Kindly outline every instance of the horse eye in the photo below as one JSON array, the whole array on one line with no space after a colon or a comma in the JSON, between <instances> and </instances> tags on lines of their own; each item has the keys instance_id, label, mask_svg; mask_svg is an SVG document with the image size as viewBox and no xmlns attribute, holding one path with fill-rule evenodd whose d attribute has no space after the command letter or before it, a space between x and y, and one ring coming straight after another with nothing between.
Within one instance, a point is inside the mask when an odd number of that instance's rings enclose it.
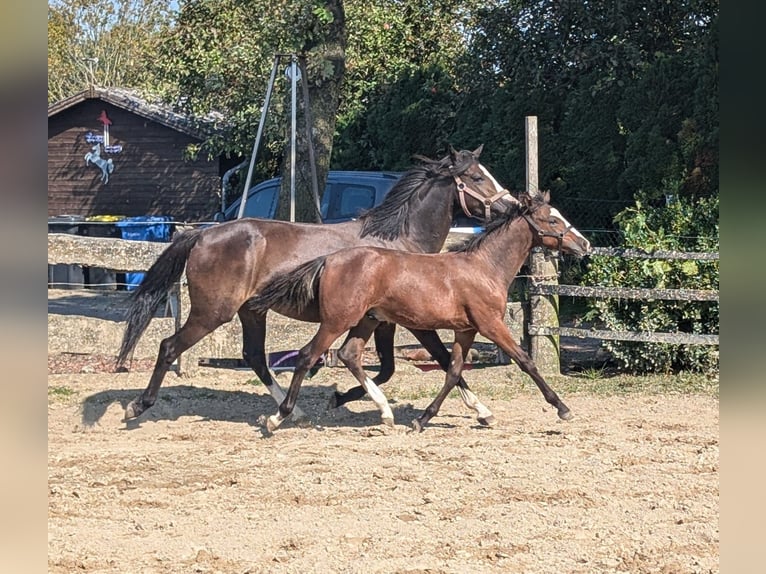
<instances>
[{"instance_id":1,"label":"horse eye","mask_svg":"<svg viewBox=\"0 0 766 574\"><path fill-rule=\"evenodd\" d=\"M483 181L483 176L479 174L475 174L477 175L472 175L472 180L476 182L480 182Z\"/></svg>"},{"instance_id":2,"label":"horse eye","mask_svg":"<svg viewBox=\"0 0 766 574\"><path fill-rule=\"evenodd\" d=\"M552 225L557 225L559 221L559 220L555 218L552 218L549 220L549 224Z\"/></svg>"}]
</instances>

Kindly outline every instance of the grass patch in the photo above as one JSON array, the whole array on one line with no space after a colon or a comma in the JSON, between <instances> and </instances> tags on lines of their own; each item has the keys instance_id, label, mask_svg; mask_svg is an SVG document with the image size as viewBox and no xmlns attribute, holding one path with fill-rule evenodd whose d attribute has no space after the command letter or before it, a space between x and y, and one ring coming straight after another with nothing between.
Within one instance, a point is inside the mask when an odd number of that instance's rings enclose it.
<instances>
[{"instance_id":1,"label":"grass patch","mask_svg":"<svg viewBox=\"0 0 766 574\"><path fill-rule=\"evenodd\" d=\"M633 375L611 375L599 369L595 369L591 372L545 377L548 384L563 398L568 395L577 394L585 394L595 396L637 395L656 394L694 395L698 394L719 397L718 379L712 379L702 374L688 373L637 376ZM511 371L493 376L476 377L475 373L467 372L466 378L470 387L481 400L490 399L511 400L519 395L539 394L537 387L530 377L518 371ZM410 384L404 381L398 381L396 374L393 381L383 388L389 397L395 396L397 400L410 400L433 399L441 385L429 380ZM450 397L459 397L457 390L453 390Z\"/></svg>"},{"instance_id":2,"label":"grass patch","mask_svg":"<svg viewBox=\"0 0 766 574\"><path fill-rule=\"evenodd\" d=\"M63 398L69 397L75 395L76 391L66 386L53 386L48 388L48 394L50 397Z\"/></svg>"},{"instance_id":3,"label":"grass patch","mask_svg":"<svg viewBox=\"0 0 766 574\"><path fill-rule=\"evenodd\" d=\"M550 378L549 383L558 391L569 393L583 393L607 396L633 394L701 394L719 397L719 382L717 377L713 378L704 374L683 372L679 373L644 375L608 375L602 372L597 374L598 369L592 369L574 375Z\"/></svg>"},{"instance_id":4,"label":"grass patch","mask_svg":"<svg viewBox=\"0 0 766 574\"><path fill-rule=\"evenodd\" d=\"M680 373L645 375L616 374L609 366L594 366L579 372L573 372L563 375L544 377L550 386L560 395L583 394L602 396L653 394L700 394L719 397L719 379L699 373ZM466 371L464 375L470 387L481 400L490 399L511 400L519 395L540 394L535 383L515 365L498 365L490 367ZM444 373L440 371L421 372L412 365L397 363L397 371L389 382L380 387L391 401L429 401L434 398L444 382ZM321 368L310 384L328 389L337 385L338 390L344 391L357 384L350 373L344 368ZM278 381L283 388L289 387L289 373ZM245 385L261 385L260 381L255 378L245 381ZM449 394L453 399L460 396L456 389Z\"/></svg>"}]
</instances>

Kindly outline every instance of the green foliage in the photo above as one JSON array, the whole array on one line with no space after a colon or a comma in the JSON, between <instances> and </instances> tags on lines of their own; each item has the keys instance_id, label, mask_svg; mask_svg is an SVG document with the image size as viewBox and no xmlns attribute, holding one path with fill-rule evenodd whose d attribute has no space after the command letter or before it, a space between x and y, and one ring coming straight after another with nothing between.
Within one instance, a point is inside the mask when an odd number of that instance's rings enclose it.
<instances>
[{"instance_id":1,"label":"green foliage","mask_svg":"<svg viewBox=\"0 0 766 574\"><path fill-rule=\"evenodd\" d=\"M477 0L343 0L185 0L176 4L165 0L50 0L48 18L49 101L72 95L93 81L101 85L139 88L196 117L218 112L228 130L211 138L195 153L248 155L252 148L275 54L305 53L308 59L310 97L325 113L314 113L320 161L332 152L332 167L351 169L401 169L412 164L412 154L439 156L449 143L464 149L486 143L482 161L513 191L525 185L524 116L538 116L540 188L551 189L556 203L580 228L597 229L612 225L613 216L637 197L661 200L667 189L684 198L710 197L718 194L718 0L593 0L585 3L550 0L512 0L488 3ZM284 154L288 122L287 79L279 72L255 176L257 180L277 174ZM99 64L92 71L84 57L99 57ZM299 172L308 158L298 153Z\"/></svg>"},{"instance_id":2,"label":"green foliage","mask_svg":"<svg viewBox=\"0 0 766 574\"><path fill-rule=\"evenodd\" d=\"M170 0L118 0L101 2L88 0L54 0L48 6L48 103L73 95L89 86L145 88L155 87L157 78L152 72L152 62L156 59L159 42L169 28L173 15Z\"/></svg>"},{"instance_id":3,"label":"green foliage","mask_svg":"<svg viewBox=\"0 0 766 574\"><path fill-rule=\"evenodd\" d=\"M447 72L433 65L424 69L416 69L407 73L394 84L379 90L375 103L336 139L334 162L336 166L358 169L360 165L395 170L404 170L412 165L412 157L417 154L435 157L446 151L456 119L452 106L453 98L453 83Z\"/></svg>"},{"instance_id":4,"label":"green foliage","mask_svg":"<svg viewBox=\"0 0 766 574\"><path fill-rule=\"evenodd\" d=\"M402 169L411 166L413 154L435 156L445 152L447 143L466 148L479 145L478 141L455 141L455 123L460 114L460 93L467 46L465 30L470 30L478 0L417 0L409 2L387 0L371 3L354 0L345 2L348 20L347 66L333 155L333 166L337 169Z\"/></svg>"},{"instance_id":5,"label":"green foliage","mask_svg":"<svg viewBox=\"0 0 766 574\"><path fill-rule=\"evenodd\" d=\"M719 199L715 197L693 201L678 199L663 207L651 207L639 200L634 206L623 211L615 220L621 231L625 247L650 251L659 250L717 252L719 248ZM715 302L653 301L609 299L592 299L589 318L596 319L609 329L617 331L679 332L703 334L717 334L719 330L719 304ZM605 286L680 289L687 288L710 290L719 290L719 261L636 259L601 256L593 256L583 279L584 284ZM614 341L606 344L623 367L635 372L712 371L718 369L718 349L714 347Z\"/></svg>"}]
</instances>

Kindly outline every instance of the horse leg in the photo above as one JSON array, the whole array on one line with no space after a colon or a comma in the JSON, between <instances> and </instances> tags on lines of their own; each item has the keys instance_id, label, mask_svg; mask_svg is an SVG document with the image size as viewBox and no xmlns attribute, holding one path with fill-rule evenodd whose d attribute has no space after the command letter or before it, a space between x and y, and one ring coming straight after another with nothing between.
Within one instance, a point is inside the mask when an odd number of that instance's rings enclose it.
<instances>
[{"instance_id":1,"label":"horse leg","mask_svg":"<svg viewBox=\"0 0 766 574\"><path fill-rule=\"evenodd\" d=\"M395 369L394 352L394 338L396 325L393 323L379 323L374 332L376 350L380 363L380 370L378 375L372 379L376 385L380 385L388 381L393 374ZM363 386L356 386L345 392L335 391L330 399L329 408L336 408L346 403L354 401L363 398L366 392ZM348 341L348 336L343 345Z\"/></svg>"},{"instance_id":2,"label":"horse leg","mask_svg":"<svg viewBox=\"0 0 766 574\"><path fill-rule=\"evenodd\" d=\"M460 332L456 332L449 363L446 373L445 382L442 388L432 402L424 411L420 416L413 420L412 425L415 430L422 432L425 426L438 412L444 400L457 383L460 378L466 356L474 340L476 333L475 331L464 331Z\"/></svg>"},{"instance_id":3,"label":"horse leg","mask_svg":"<svg viewBox=\"0 0 766 574\"><path fill-rule=\"evenodd\" d=\"M394 342L396 323L379 323L374 332L374 337L377 355L380 362L380 370L377 376L372 379L376 385L381 385L388 381L393 375L395 370L394 351Z\"/></svg>"},{"instance_id":4,"label":"horse leg","mask_svg":"<svg viewBox=\"0 0 766 574\"><path fill-rule=\"evenodd\" d=\"M513 339L506 325L501 321L492 324L480 330L481 334L494 342L510 357L518 364L522 371L531 377L548 403L557 409L558 417L565 421L572 417L571 411L561 400L546 382L529 356Z\"/></svg>"},{"instance_id":5,"label":"horse leg","mask_svg":"<svg viewBox=\"0 0 766 574\"><path fill-rule=\"evenodd\" d=\"M243 305L238 312L243 331L243 359L253 370L269 392L278 406L286 399L286 393L278 383L268 367L267 357L265 351L266 315L257 314ZM305 418L305 414L299 407L295 406L292 412L295 419Z\"/></svg>"},{"instance_id":6,"label":"horse leg","mask_svg":"<svg viewBox=\"0 0 766 574\"><path fill-rule=\"evenodd\" d=\"M437 362L444 371L448 371L450 364L450 353L435 331L425 330L409 329L412 333ZM481 425L490 426L494 425L495 419L492 413L478 398L470 389L467 383L461 375L456 383L462 399L465 405L477 413L477 420ZM470 349L470 345L464 349L464 361L467 353Z\"/></svg>"},{"instance_id":7,"label":"horse leg","mask_svg":"<svg viewBox=\"0 0 766 574\"><path fill-rule=\"evenodd\" d=\"M373 319L366 318L350 330L347 339L341 347L338 354L340 359L352 373L362 386L355 388L360 388L368 393L380 411L382 422L390 427L394 427L394 418L387 399L376 383L368 377L362 366L362 354L366 343L369 339L379 322Z\"/></svg>"},{"instance_id":8,"label":"horse leg","mask_svg":"<svg viewBox=\"0 0 766 574\"><path fill-rule=\"evenodd\" d=\"M210 328L190 315L183 327L176 333L161 342L156 362L148 385L141 395L129 403L125 410L125 421L137 417L154 404L157 397L159 388L170 366L183 352L191 347L218 326Z\"/></svg>"},{"instance_id":9,"label":"horse leg","mask_svg":"<svg viewBox=\"0 0 766 574\"><path fill-rule=\"evenodd\" d=\"M280 426L283 421L293 413L301 385L306 374L341 333L333 332L323 329L321 325L319 330L308 344L299 350L291 382L285 398L279 405L277 413L268 417L266 421L266 427L269 432L273 432Z\"/></svg>"}]
</instances>

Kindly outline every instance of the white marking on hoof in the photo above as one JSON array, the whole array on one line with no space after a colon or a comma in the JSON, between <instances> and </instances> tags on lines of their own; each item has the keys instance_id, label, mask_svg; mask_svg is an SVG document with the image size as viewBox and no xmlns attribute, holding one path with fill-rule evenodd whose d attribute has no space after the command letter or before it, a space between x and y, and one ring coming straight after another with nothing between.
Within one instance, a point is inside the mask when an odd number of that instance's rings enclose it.
<instances>
[{"instance_id":1,"label":"white marking on hoof","mask_svg":"<svg viewBox=\"0 0 766 574\"><path fill-rule=\"evenodd\" d=\"M269 416L266 422L266 427L269 432L273 432L280 426L284 419L278 414Z\"/></svg>"},{"instance_id":2,"label":"white marking on hoof","mask_svg":"<svg viewBox=\"0 0 766 574\"><path fill-rule=\"evenodd\" d=\"M383 420L390 419L393 425L393 414L386 398L384 394L376 384L367 376L362 384L365 389L381 412L381 417Z\"/></svg>"},{"instance_id":3,"label":"white marking on hoof","mask_svg":"<svg viewBox=\"0 0 766 574\"><path fill-rule=\"evenodd\" d=\"M478 421L482 424L486 424L481 419L494 421L494 417L491 411L479 401L475 394L469 390L458 386L458 389L465 405L476 412Z\"/></svg>"},{"instance_id":4,"label":"white marking on hoof","mask_svg":"<svg viewBox=\"0 0 766 574\"><path fill-rule=\"evenodd\" d=\"M135 399L126 406L123 420L126 421L133 419L141 415L146 409L139 405L139 399Z\"/></svg>"},{"instance_id":5,"label":"white marking on hoof","mask_svg":"<svg viewBox=\"0 0 766 574\"><path fill-rule=\"evenodd\" d=\"M276 381L276 379L272 373L272 378L275 382L271 385L265 385L270 394L278 406L282 404L286 397L286 392L279 385ZM295 420L307 418L304 412L296 405L293 409L292 414Z\"/></svg>"},{"instance_id":6,"label":"white marking on hoof","mask_svg":"<svg viewBox=\"0 0 766 574\"><path fill-rule=\"evenodd\" d=\"M382 424L383 424L391 428L394 428L395 424L393 416L389 418L389 417L382 416L381 418Z\"/></svg>"}]
</instances>

